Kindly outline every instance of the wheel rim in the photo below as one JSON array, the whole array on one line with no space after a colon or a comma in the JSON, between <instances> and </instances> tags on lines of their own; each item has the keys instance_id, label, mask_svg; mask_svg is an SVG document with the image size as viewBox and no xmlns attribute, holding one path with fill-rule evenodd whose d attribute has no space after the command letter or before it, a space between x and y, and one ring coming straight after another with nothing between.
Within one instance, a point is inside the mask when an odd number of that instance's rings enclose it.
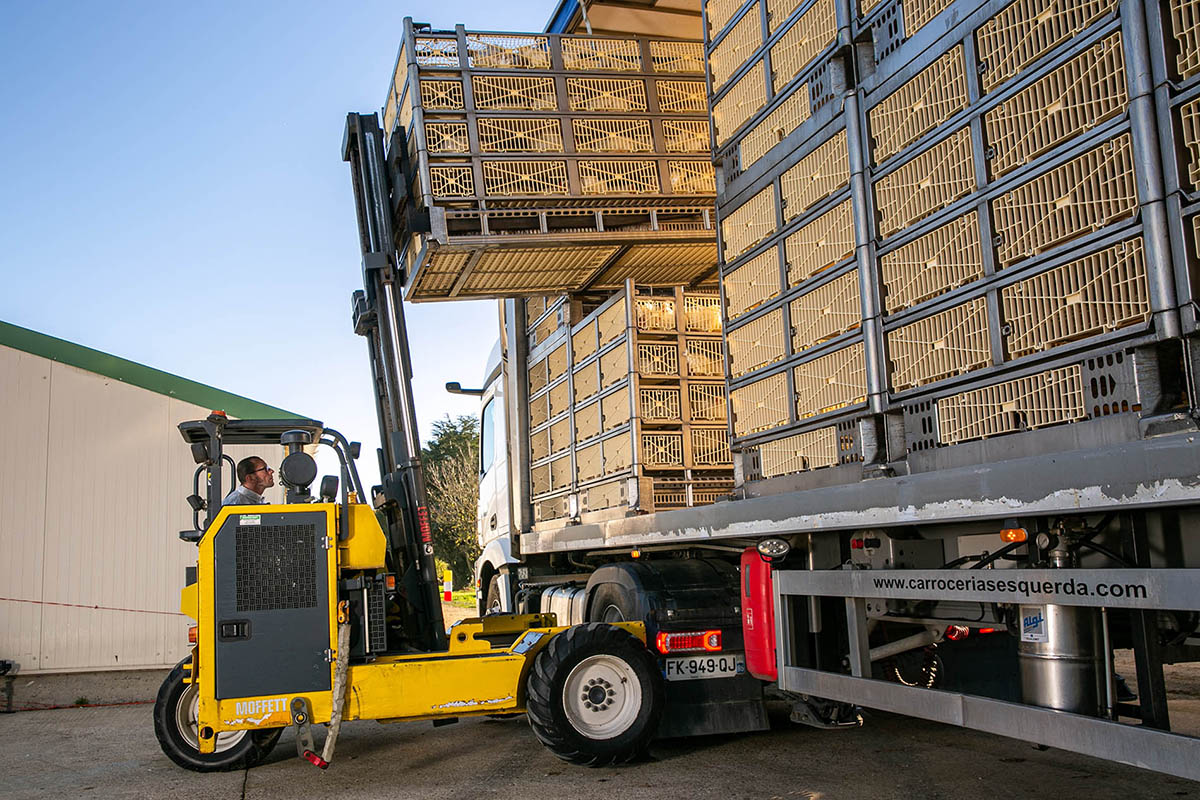
<instances>
[{"instance_id":1,"label":"wheel rim","mask_svg":"<svg viewBox=\"0 0 1200 800\"><path fill-rule=\"evenodd\" d=\"M602 610L599 621L606 623L611 623L624 622L625 620L622 610L614 604L610 604Z\"/></svg>"},{"instance_id":2,"label":"wheel rim","mask_svg":"<svg viewBox=\"0 0 1200 800\"><path fill-rule=\"evenodd\" d=\"M585 658L570 671L564 685L564 710L569 722L576 731L592 739L611 739L625 732L635 723L642 705L642 686L634 670L626 661L611 655L601 654Z\"/></svg>"},{"instance_id":3,"label":"wheel rim","mask_svg":"<svg viewBox=\"0 0 1200 800\"><path fill-rule=\"evenodd\" d=\"M199 752L198 719L199 693L195 684L188 684L181 694L176 705L175 716L176 728L185 741L193 748ZM221 753L237 745L247 735L248 730L220 732L216 736L214 753Z\"/></svg>"},{"instance_id":4,"label":"wheel rim","mask_svg":"<svg viewBox=\"0 0 1200 800\"><path fill-rule=\"evenodd\" d=\"M487 602L486 614L495 614L502 613L503 609L499 587L498 576L494 576L489 580L486 604Z\"/></svg>"}]
</instances>

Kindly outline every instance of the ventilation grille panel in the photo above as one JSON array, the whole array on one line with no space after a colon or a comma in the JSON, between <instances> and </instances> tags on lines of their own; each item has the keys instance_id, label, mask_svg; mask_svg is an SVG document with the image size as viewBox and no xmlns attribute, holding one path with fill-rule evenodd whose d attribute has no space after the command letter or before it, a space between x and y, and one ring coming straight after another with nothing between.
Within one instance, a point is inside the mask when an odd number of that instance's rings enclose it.
<instances>
[{"instance_id":1,"label":"ventilation grille panel","mask_svg":"<svg viewBox=\"0 0 1200 800\"><path fill-rule=\"evenodd\" d=\"M236 605L238 613L312 608L317 605L318 579L316 544L317 525L269 525L238 527L236 537Z\"/></svg>"}]
</instances>

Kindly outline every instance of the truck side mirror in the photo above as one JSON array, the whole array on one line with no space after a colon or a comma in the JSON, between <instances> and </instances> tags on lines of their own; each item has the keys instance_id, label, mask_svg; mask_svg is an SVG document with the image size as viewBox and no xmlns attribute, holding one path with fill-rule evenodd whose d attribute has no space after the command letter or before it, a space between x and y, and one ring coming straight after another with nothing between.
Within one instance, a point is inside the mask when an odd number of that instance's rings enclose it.
<instances>
[{"instance_id":1,"label":"truck side mirror","mask_svg":"<svg viewBox=\"0 0 1200 800\"><path fill-rule=\"evenodd\" d=\"M485 389L463 389L460 382L447 382L444 387L448 393L460 395L481 396L485 393Z\"/></svg>"}]
</instances>

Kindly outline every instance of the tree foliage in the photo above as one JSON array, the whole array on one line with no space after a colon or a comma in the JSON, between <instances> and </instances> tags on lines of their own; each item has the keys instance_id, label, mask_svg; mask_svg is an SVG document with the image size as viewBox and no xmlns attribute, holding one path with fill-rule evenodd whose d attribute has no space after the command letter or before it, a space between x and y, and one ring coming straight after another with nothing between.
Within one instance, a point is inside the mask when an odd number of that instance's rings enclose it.
<instances>
[{"instance_id":1,"label":"tree foliage","mask_svg":"<svg viewBox=\"0 0 1200 800\"><path fill-rule=\"evenodd\" d=\"M478 487L479 441L478 419L465 415L454 419L447 416L433 424L432 435L422 449L435 553L448 564L453 573L455 588L469 586L472 580L474 563L480 553L476 531Z\"/></svg>"}]
</instances>

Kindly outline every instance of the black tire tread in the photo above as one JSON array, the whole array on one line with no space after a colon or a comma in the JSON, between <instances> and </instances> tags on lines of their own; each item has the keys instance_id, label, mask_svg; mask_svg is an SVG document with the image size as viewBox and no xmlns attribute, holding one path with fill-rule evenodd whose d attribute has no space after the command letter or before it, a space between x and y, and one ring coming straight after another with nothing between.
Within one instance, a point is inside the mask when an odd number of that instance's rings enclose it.
<instances>
[{"instance_id":1,"label":"black tire tread","mask_svg":"<svg viewBox=\"0 0 1200 800\"><path fill-rule=\"evenodd\" d=\"M657 666L651 665L652 685L645 687L646 701L651 704L651 718L645 734L619 748L597 752L580 748L568 731L555 722L556 695L555 680L561 670L584 648L616 654L626 649L636 658L652 659L640 641L624 630L607 624L589 623L572 627L555 637L536 657L527 681L526 714L535 735L555 756L570 763L594 767L621 764L643 757L661 714L661 688L653 681L657 676Z\"/></svg>"},{"instance_id":2,"label":"black tire tread","mask_svg":"<svg viewBox=\"0 0 1200 800\"><path fill-rule=\"evenodd\" d=\"M179 766L194 772L225 772L249 768L259 763L272 751L279 739L283 729L275 728L259 731L253 731L234 748L222 754L203 755L177 740L172 734L174 707L180 693L189 659L185 659L170 672L157 693L153 714L155 735L165 755Z\"/></svg>"},{"instance_id":3,"label":"black tire tread","mask_svg":"<svg viewBox=\"0 0 1200 800\"><path fill-rule=\"evenodd\" d=\"M480 616L485 616L491 613L493 599L500 601L499 574L491 576L489 580L487 589L483 605ZM503 613L503 607L502 605L499 613Z\"/></svg>"}]
</instances>

